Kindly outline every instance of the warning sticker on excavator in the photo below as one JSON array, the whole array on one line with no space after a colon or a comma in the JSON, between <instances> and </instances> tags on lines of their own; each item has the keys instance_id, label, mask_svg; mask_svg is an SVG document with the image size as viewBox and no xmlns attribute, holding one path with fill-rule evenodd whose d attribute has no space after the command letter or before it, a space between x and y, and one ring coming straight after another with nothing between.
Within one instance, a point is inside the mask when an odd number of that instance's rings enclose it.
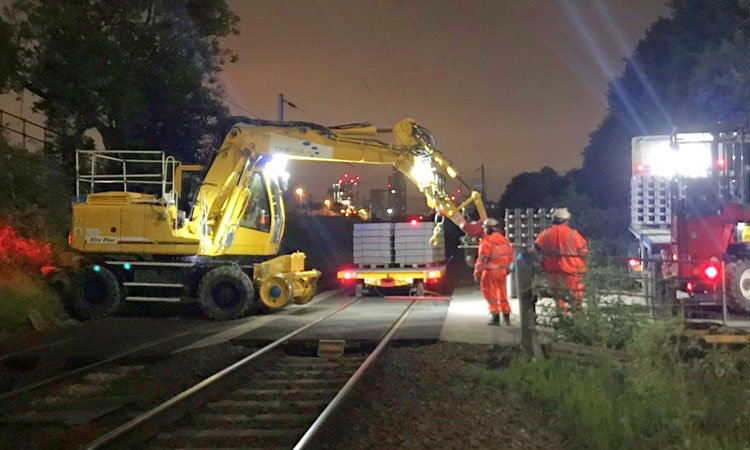
<instances>
[{"instance_id":1,"label":"warning sticker on excavator","mask_svg":"<svg viewBox=\"0 0 750 450\"><path fill-rule=\"evenodd\" d=\"M271 134L269 138L269 148L271 154L284 154L294 156L312 158L332 158L333 154L333 148L328 146L287 136L275 134Z\"/></svg>"}]
</instances>

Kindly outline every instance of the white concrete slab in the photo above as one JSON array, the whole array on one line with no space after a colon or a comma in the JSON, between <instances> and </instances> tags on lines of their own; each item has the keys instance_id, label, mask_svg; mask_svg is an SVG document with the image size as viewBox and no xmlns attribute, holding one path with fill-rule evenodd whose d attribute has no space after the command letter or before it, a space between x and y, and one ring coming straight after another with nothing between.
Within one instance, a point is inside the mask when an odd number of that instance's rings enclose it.
<instances>
[{"instance_id":1,"label":"white concrete slab","mask_svg":"<svg viewBox=\"0 0 750 450\"><path fill-rule=\"evenodd\" d=\"M518 299L510 299L511 309L511 326L493 326L488 324L490 317L487 304L478 288L461 288L454 291L440 336L441 340L445 341L481 344L493 344L516 345L520 343L519 312Z\"/></svg>"}]
</instances>

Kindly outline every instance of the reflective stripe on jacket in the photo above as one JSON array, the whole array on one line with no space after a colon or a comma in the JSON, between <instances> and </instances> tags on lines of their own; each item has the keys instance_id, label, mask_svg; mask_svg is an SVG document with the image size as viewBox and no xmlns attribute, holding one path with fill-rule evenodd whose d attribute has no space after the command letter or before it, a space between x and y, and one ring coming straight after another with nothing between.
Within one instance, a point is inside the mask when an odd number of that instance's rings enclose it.
<instances>
[{"instance_id":1,"label":"reflective stripe on jacket","mask_svg":"<svg viewBox=\"0 0 750 450\"><path fill-rule=\"evenodd\" d=\"M513 262L514 257L512 248L509 242L501 232L495 232L487 236L480 240L477 260L475 266L474 272L476 276L484 270L492 270L499 269L508 270L508 266Z\"/></svg>"},{"instance_id":2,"label":"reflective stripe on jacket","mask_svg":"<svg viewBox=\"0 0 750 450\"><path fill-rule=\"evenodd\" d=\"M585 262L583 258L588 252L586 240L581 236L579 232L565 224L558 224L550 227L539 234L535 242L543 257L542 266L545 271L550 272L580 273L586 270Z\"/></svg>"}]
</instances>

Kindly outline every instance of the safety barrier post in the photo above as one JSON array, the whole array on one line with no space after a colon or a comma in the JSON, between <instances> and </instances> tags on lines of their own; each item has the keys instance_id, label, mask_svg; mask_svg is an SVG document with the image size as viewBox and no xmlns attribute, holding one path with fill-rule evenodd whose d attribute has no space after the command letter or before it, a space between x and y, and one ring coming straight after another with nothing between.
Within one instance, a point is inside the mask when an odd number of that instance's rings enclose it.
<instances>
[{"instance_id":1,"label":"safety barrier post","mask_svg":"<svg viewBox=\"0 0 750 450\"><path fill-rule=\"evenodd\" d=\"M532 288L532 283L534 267L534 255L527 249L522 248L516 251L516 260L515 279L516 283L520 309L521 343L521 348L528 357L534 357L535 337L535 324L536 320L535 311L535 306L536 300Z\"/></svg>"}]
</instances>

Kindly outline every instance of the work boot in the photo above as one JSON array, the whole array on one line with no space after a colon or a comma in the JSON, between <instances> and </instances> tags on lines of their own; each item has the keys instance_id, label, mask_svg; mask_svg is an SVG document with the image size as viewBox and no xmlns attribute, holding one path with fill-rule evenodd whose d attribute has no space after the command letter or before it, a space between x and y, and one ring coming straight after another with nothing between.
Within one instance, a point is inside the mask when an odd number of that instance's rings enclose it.
<instances>
[{"instance_id":1,"label":"work boot","mask_svg":"<svg viewBox=\"0 0 750 450\"><path fill-rule=\"evenodd\" d=\"M506 326L510 326L511 325L510 320L510 313L505 313L503 314L504 320L504 322Z\"/></svg>"},{"instance_id":2,"label":"work boot","mask_svg":"<svg viewBox=\"0 0 750 450\"><path fill-rule=\"evenodd\" d=\"M489 325L499 326L500 324L500 322L499 313L491 313L491 319L489 323Z\"/></svg>"}]
</instances>

